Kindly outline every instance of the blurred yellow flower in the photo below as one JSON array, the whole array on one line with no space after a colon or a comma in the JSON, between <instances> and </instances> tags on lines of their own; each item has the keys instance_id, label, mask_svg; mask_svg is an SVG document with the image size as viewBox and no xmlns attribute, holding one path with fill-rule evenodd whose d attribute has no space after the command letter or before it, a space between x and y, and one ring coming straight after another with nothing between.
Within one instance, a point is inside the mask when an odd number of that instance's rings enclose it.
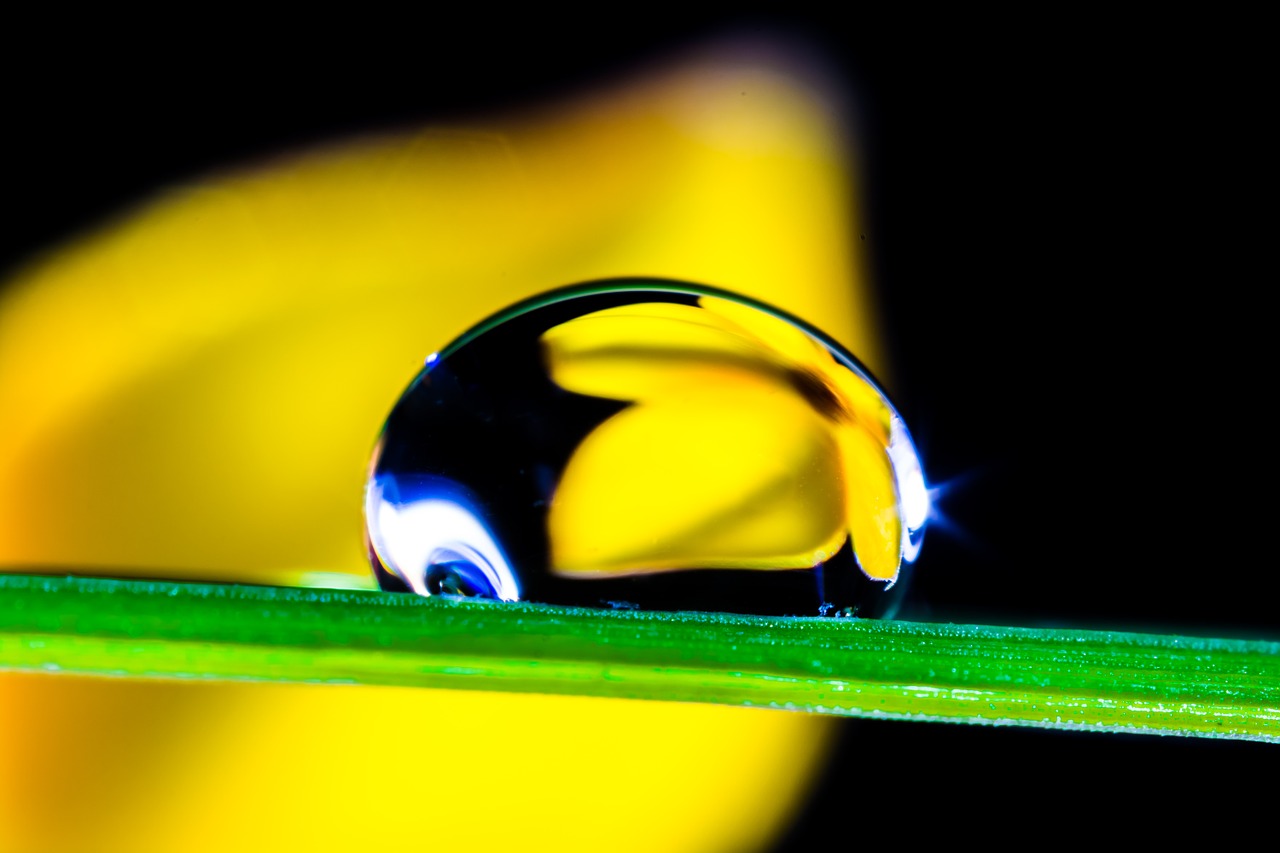
<instances>
[{"instance_id":1,"label":"blurred yellow flower","mask_svg":"<svg viewBox=\"0 0 1280 853\"><path fill-rule=\"evenodd\" d=\"M304 583L321 571L368 583L370 572L361 544L361 498L370 448L390 406L431 350L506 304L565 283L636 274L719 283L813 320L874 363L875 323L865 305L847 149L826 97L771 53L723 54L713 50L635 83L518 118L355 140L171 189L135 212L21 270L0 292L0 565L265 583ZM0 673L0 851L331 849L745 850L768 844L803 795L832 729L826 719L754 709L442 691L300 685L158 683Z\"/></svg>"}]
</instances>

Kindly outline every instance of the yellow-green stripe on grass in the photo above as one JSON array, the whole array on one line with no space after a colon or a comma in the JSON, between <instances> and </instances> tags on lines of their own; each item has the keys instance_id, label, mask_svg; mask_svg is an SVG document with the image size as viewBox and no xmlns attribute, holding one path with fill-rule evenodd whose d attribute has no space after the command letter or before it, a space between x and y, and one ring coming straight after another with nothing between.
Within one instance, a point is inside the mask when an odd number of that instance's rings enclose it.
<instances>
[{"instance_id":1,"label":"yellow-green stripe on grass","mask_svg":"<svg viewBox=\"0 0 1280 853\"><path fill-rule=\"evenodd\" d=\"M0 574L0 670L74 673L105 676L388 685L569 694L761 706L847 716L1133 732L1280 741L1280 643L1109 632L811 618L766 618L716 614L613 611L435 598L390 593Z\"/></svg>"}]
</instances>

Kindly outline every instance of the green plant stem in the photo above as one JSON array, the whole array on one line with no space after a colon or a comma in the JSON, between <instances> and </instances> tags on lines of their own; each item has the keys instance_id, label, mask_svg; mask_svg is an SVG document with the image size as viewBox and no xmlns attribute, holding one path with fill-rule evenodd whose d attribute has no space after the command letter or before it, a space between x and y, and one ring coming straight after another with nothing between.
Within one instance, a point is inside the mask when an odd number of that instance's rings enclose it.
<instances>
[{"instance_id":1,"label":"green plant stem","mask_svg":"<svg viewBox=\"0 0 1280 853\"><path fill-rule=\"evenodd\" d=\"M1280 741L1280 643L1121 633L810 618L767 618L698 613L620 612L433 598L373 592L0 575L0 669L115 676L414 686L570 694L763 706L848 716L1142 732Z\"/></svg>"}]
</instances>

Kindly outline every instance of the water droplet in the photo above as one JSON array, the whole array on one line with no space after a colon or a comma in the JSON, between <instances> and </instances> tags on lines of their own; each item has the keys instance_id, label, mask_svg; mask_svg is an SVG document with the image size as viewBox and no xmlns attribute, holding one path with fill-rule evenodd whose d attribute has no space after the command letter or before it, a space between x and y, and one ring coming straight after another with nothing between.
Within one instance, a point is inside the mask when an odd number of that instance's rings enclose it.
<instances>
[{"instance_id":1,"label":"water droplet","mask_svg":"<svg viewBox=\"0 0 1280 853\"><path fill-rule=\"evenodd\" d=\"M720 291L673 282L612 281L556 291L510 308L473 329L432 357L394 406L378 442L365 495L367 533L375 572L385 589L608 608L683 609L790 615L842 614L889 615L902 594L929 515L928 494L917 452L900 417L865 368L825 335L775 309Z\"/></svg>"}]
</instances>

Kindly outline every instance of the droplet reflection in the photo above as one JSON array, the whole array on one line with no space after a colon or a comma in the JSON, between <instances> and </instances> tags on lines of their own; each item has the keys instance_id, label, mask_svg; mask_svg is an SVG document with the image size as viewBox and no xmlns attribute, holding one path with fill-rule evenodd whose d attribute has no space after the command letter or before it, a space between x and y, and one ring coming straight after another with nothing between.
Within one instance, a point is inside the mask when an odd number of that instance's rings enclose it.
<instances>
[{"instance_id":1,"label":"droplet reflection","mask_svg":"<svg viewBox=\"0 0 1280 853\"><path fill-rule=\"evenodd\" d=\"M366 519L374 566L384 586L417 592L592 606L717 610L758 613L890 615L903 592L907 571L919 552L930 510L926 481L909 431L878 385L853 357L824 336L781 312L720 291L669 282L613 282L556 292L504 311L433 356L391 412L378 445L366 494Z\"/></svg>"}]
</instances>

